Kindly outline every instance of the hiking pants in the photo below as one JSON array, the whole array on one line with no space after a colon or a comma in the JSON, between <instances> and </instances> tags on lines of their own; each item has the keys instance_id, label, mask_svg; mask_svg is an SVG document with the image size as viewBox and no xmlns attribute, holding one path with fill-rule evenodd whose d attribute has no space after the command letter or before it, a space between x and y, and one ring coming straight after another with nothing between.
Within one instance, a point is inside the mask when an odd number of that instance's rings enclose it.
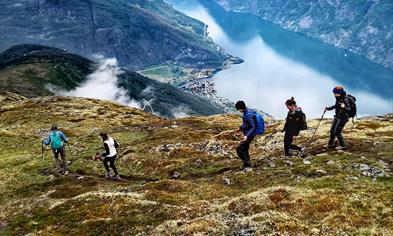
<instances>
[{"instance_id":1,"label":"hiking pants","mask_svg":"<svg viewBox=\"0 0 393 236\"><path fill-rule=\"evenodd\" d=\"M115 163L115 162L117 155L116 155L112 157L104 157L103 162L105 168L108 173L110 172L109 166L110 167L111 167L115 174L116 175L118 175L118 173L114 163ZM110 163L108 166L108 162Z\"/></svg>"},{"instance_id":2,"label":"hiking pants","mask_svg":"<svg viewBox=\"0 0 393 236\"><path fill-rule=\"evenodd\" d=\"M62 148L58 149L52 149L53 155L54 153L56 167L58 171L65 171L67 170L66 157L65 151L65 147L63 146ZM59 160L59 153L61 157L61 160Z\"/></svg>"},{"instance_id":3,"label":"hiking pants","mask_svg":"<svg viewBox=\"0 0 393 236\"><path fill-rule=\"evenodd\" d=\"M244 167L252 167L250 160L249 149L249 147L254 138L253 135L252 137L248 137L246 141L244 143L243 141L237 146L236 150L237 154L239 157L243 162Z\"/></svg>"},{"instance_id":4,"label":"hiking pants","mask_svg":"<svg viewBox=\"0 0 393 236\"><path fill-rule=\"evenodd\" d=\"M337 138L339 142L340 146L345 147L346 145L345 139L344 138L342 134L342 131L345 125L348 121L348 118L339 118L336 116L335 116L330 130L330 134L329 145L332 146L334 145L335 138L337 137Z\"/></svg>"},{"instance_id":5,"label":"hiking pants","mask_svg":"<svg viewBox=\"0 0 393 236\"><path fill-rule=\"evenodd\" d=\"M295 150L301 151L301 147L292 144L293 142L294 134L291 132L285 132L284 141L284 147L285 155L288 156L289 156L289 151L290 149Z\"/></svg>"}]
</instances>

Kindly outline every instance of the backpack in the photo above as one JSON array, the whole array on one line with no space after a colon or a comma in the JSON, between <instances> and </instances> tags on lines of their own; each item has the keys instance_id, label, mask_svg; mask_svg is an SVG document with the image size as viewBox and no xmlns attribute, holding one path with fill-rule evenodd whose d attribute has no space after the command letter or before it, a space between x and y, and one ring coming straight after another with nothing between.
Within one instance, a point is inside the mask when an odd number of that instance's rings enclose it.
<instances>
[{"instance_id":1,"label":"backpack","mask_svg":"<svg viewBox=\"0 0 393 236\"><path fill-rule=\"evenodd\" d=\"M255 116L256 126L255 134L258 135L262 135L265 131L265 122L263 116L257 112L254 111L251 113Z\"/></svg>"},{"instance_id":2,"label":"backpack","mask_svg":"<svg viewBox=\"0 0 393 236\"><path fill-rule=\"evenodd\" d=\"M58 131L57 131L50 133L51 144L51 148L57 150L63 147L63 144L59 134Z\"/></svg>"},{"instance_id":3,"label":"backpack","mask_svg":"<svg viewBox=\"0 0 393 236\"><path fill-rule=\"evenodd\" d=\"M308 126L307 127L307 122L305 113L301 110L298 112L302 113L300 115L301 120L300 118L299 123L299 129L302 130L307 130Z\"/></svg>"},{"instance_id":4,"label":"backpack","mask_svg":"<svg viewBox=\"0 0 393 236\"><path fill-rule=\"evenodd\" d=\"M348 113L349 118L354 118L357 114L356 97L355 97L350 94L347 95L349 101L350 111Z\"/></svg>"}]
</instances>

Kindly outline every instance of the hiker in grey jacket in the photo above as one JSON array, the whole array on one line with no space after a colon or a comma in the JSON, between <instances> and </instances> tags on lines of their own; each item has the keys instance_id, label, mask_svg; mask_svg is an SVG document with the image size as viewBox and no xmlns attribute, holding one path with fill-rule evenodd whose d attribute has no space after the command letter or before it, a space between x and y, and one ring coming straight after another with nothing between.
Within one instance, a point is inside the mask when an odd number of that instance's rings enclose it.
<instances>
[{"instance_id":1,"label":"hiker in grey jacket","mask_svg":"<svg viewBox=\"0 0 393 236\"><path fill-rule=\"evenodd\" d=\"M55 158L55 162L57 171L61 174L65 174L67 170L66 158L66 154L65 150L64 143L68 143L68 139L64 134L64 133L58 130L57 125L53 124L51 128L51 131L47 138L42 140L42 143L46 145L51 145L51 148ZM59 159L59 153L61 157L61 162Z\"/></svg>"}]
</instances>

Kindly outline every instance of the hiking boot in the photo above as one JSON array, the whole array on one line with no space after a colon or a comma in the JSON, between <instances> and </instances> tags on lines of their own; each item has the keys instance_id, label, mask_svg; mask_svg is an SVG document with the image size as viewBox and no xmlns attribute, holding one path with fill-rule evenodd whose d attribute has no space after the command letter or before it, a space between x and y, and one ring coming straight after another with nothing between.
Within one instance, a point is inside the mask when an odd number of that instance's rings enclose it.
<instances>
[{"instance_id":1,"label":"hiking boot","mask_svg":"<svg viewBox=\"0 0 393 236\"><path fill-rule=\"evenodd\" d=\"M252 167L246 167L246 169L245 167L243 171L245 172L249 172L253 171Z\"/></svg>"},{"instance_id":2,"label":"hiking boot","mask_svg":"<svg viewBox=\"0 0 393 236\"><path fill-rule=\"evenodd\" d=\"M330 149L334 149L336 146L333 144L334 145L328 144L328 146L326 146Z\"/></svg>"},{"instance_id":3,"label":"hiking boot","mask_svg":"<svg viewBox=\"0 0 393 236\"><path fill-rule=\"evenodd\" d=\"M117 175L112 178L115 180L121 180L121 177L118 175Z\"/></svg>"},{"instance_id":4,"label":"hiking boot","mask_svg":"<svg viewBox=\"0 0 393 236\"><path fill-rule=\"evenodd\" d=\"M252 166L250 165L244 165L244 164L238 168L240 169L238 170L244 170L248 168L252 168Z\"/></svg>"},{"instance_id":5,"label":"hiking boot","mask_svg":"<svg viewBox=\"0 0 393 236\"><path fill-rule=\"evenodd\" d=\"M344 150L348 147L344 146L338 146L334 149L339 150Z\"/></svg>"},{"instance_id":6,"label":"hiking boot","mask_svg":"<svg viewBox=\"0 0 393 236\"><path fill-rule=\"evenodd\" d=\"M110 172L106 174L105 178L110 179L112 179L112 173Z\"/></svg>"},{"instance_id":7,"label":"hiking boot","mask_svg":"<svg viewBox=\"0 0 393 236\"><path fill-rule=\"evenodd\" d=\"M299 155L301 155L299 156L303 158L307 156L307 153L305 151L305 147L302 147Z\"/></svg>"},{"instance_id":8,"label":"hiking boot","mask_svg":"<svg viewBox=\"0 0 393 236\"><path fill-rule=\"evenodd\" d=\"M292 158L293 156L293 154L291 153L287 154L284 154L283 157L289 159L287 158Z\"/></svg>"}]
</instances>

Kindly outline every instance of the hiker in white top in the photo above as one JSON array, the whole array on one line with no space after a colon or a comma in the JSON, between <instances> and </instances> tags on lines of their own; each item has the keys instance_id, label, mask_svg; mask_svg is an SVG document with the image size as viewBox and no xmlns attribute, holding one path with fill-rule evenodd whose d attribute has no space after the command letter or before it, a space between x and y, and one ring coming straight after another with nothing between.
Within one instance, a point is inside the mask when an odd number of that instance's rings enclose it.
<instances>
[{"instance_id":1,"label":"hiker in white top","mask_svg":"<svg viewBox=\"0 0 393 236\"><path fill-rule=\"evenodd\" d=\"M104 149L105 147L105 152L101 153L101 155L103 158L103 163L106 170L107 171L106 178L111 179L112 179L112 174L110 170L110 168L114 171L115 175L113 178L116 180L120 179L120 177L115 166L115 162L117 155L117 149L119 146L117 142L112 138L108 136L106 132L101 132L100 135L103 141ZM108 164L109 161L109 166Z\"/></svg>"}]
</instances>

